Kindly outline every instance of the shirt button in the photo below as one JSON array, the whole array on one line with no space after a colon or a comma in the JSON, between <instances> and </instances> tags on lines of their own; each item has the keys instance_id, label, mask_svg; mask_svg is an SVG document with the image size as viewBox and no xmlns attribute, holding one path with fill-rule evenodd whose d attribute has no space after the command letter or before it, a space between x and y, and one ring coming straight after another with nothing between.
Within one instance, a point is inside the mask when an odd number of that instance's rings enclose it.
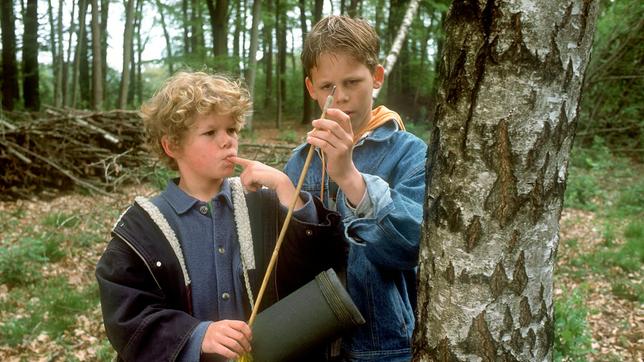
<instances>
[{"instance_id":1,"label":"shirt button","mask_svg":"<svg viewBox=\"0 0 644 362\"><path fill-rule=\"evenodd\" d=\"M224 292L221 297L224 301L225 299L225 301L230 299L230 294L226 292Z\"/></svg>"},{"instance_id":2,"label":"shirt button","mask_svg":"<svg viewBox=\"0 0 644 362\"><path fill-rule=\"evenodd\" d=\"M224 254L225 253L225 249L224 247L220 247L217 249L220 254Z\"/></svg>"},{"instance_id":3,"label":"shirt button","mask_svg":"<svg viewBox=\"0 0 644 362\"><path fill-rule=\"evenodd\" d=\"M208 211L208 207L206 205L202 205L199 209L200 210L198 211L204 215L206 215Z\"/></svg>"},{"instance_id":4,"label":"shirt button","mask_svg":"<svg viewBox=\"0 0 644 362\"><path fill-rule=\"evenodd\" d=\"M313 234L311 230L309 229L308 228L305 232L307 236L311 236Z\"/></svg>"}]
</instances>

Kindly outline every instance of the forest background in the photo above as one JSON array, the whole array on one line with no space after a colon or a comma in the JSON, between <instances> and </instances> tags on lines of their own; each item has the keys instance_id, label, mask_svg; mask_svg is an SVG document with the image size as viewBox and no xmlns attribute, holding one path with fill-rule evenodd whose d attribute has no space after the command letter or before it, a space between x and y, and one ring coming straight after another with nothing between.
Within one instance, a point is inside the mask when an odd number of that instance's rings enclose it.
<instances>
[{"instance_id":1,"label":"forest background","mask_svg":"<svg viewBox=\"0 0 644 362\"><path fill-rule=\"evenodd\" d=\"M134 193L154 192L170 174L127 148L137 141L136 110L170 74L182 69L224 72L244 80L255 96L254 115L242 137L249 141L240 150L279 167L293 145L299 142L318 109L307 97L299 57L303 36L319 18L329 14L360 16L373 23L381 38L381 60L389 53L411 1L317 1L113 0L3 0L0 10L2 45L0 136L0 334L0 360L47 355L47 359L108 360L113 356L102 330L93 269L108 236L109 227ZM591 62L587 72L567 189L557 273L556 330L555 356L564 360L641 360L644 335L642 276L644 185L641 175L644 36L644 4L631 0L602 1ZM400 112L410 130L427 141L432 121L442 43L442 21L451 1L420 1L397 59L376 102ZM70 126L89 139L110 134L122 138L116 157L105 156L118 171L98 181L93 179L107 163L75 157L76 166L64 167L65 151L77 156L92 149L59 146ZM34 155L18 147L39 132L45 151Z\"/></svg>"}]
</instances>

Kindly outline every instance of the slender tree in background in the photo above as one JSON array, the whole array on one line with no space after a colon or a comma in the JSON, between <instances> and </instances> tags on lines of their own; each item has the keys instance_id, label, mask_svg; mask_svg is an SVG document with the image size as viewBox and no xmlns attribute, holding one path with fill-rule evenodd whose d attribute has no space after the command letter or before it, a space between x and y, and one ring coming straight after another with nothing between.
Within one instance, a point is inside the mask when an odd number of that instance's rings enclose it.
<instances>
[{"instance_id":1,"label":"slender tree in background","mask_svg":"<svg viewBox=\"0 0 644 362\"><path fill-rule=\"evenodd\" d=\"M227 35L228 33L226 29L227 23L227 18L228 0L216 0L216 4L212 4L214 0L207 0L211 18L211 22L213 34L213 53L215 57L222 57L227 55Z\"/></svg>"},{"instance_id":2,"label":"slender tree in background","mask_svg":"<svg viewBox=\"0 0 644 362\"><path fill-rule=\"evenodd\" d=\"M142 54L149 39L148 35L145 40L142 40L141 35L142 33L141 28L142 24L143 12L144 0L139 0L138 6L137 17L136 35L137 43L137 50L136 73L136 82L135 80L136 90L137 104L141 104L143 102L142 65Z\"/></svg>"},{"instance_id":3,"label":"slender tree in background","mask_svg":"<svg viewBox=\"0 0 644 362\"><path fill-rule=\"evenodd\" d=\"M188 0L182 0L182 13L183 35L183 39L184 55L189 55L191 51L190 50L189 32L190 26L189 28L188 11ZM209 10L213 0L206 0L208 5Z\"/></svg>"},{"instance_id":4,"label":"slender tree in background","mask_svg":"<svg viewBox=\"0 0 644 362\"><path fill-rule=\"evenodd\" d=\"M235 18L234 23L233 46L233 58L236 64L235 63L234 69L236 74L240 70L239 63L241 59L240 52L240 41L241 33L243 33L245 28L242 24L242 12L241 1L237 1L235 5Z\"/></svg>"},{"instance_id":5,"label":"slender tree in background","mask_svg":"<svg viewBox=\"0 0 644 362\"><path fill-rule=\"evenodd\" d=\"M314 23L313 25L322 19L322 14L323 10L324 2L323 0L315 0L314 3L314 11L313 13Z\"/></svg>"},{"instance_id":6,"label":"slender tree in background","mask_svg":"<svg viewBox=\"0 0 644 362\"><path fill-rule=\"evenodd\" d=\"M101 44L101 51L102 79L103 97L103 101L105 101L107 92L106 91L106 83L108 67L107 62L108 37L107 28L107 24L109 16L109 10L110 0L101 0L100 10L101 14L100 26Z\"/></svg>"},{"instance_id":7,"label":"slender tree in background","mask_svg":"<svg viewBox=\"0 0 644 362\"><path fill-rule=\"evenodd\" d=\"M285 1L281 0L275 0L275 18L276 22L275 31L278 49L276 69L277 97L277 108L276 127L280 129L283 119L284 104L286 99L286 83L285 79L286 59L286 20Z\"/></svg>"},{"instance_id":8,"label":"slender tree in background","mask_svg":"<svg viewBox=\"0 0 644 362\"><path fill-rule=\"evenodd\" d=\"M172 50L172 45L168 30L166 23L164 12L164 6L160 0L155 0L160 18L162 28L166 45L166 50L167 56L165 59L165 61L168 65L169 74L172 75L174 72L174 66Z\"/></svg>"},{"instance_id":9,"label":"slender tree in background","mask_svg":"<svg viewBox=\"0 0 644 362\"><path fill-rule=\"evenodd\" d=\"M97 110L101 110L103 107L103 77L102 73L103 69L102 60L102 53L101 46L102 42L100 22L101 14L98 5L98 0L92 0L92 49L93 47L92 56L93 63L92 70L92 88L93 92L92 103L92 109Z\"/></svg>"},{"instance_id":10,"label":"slender tree in background","mask_svg":"<svg viewBox=\"0 0 644 362\"><path fill-rule=\"evenodd\" d=\"M69 65L72 64L71 62L73 50L72 42L73 36L76 32L75 27L75 13L76 5L74 1L72 1L71 6L71 10L70 25L68 31L68 44L66 60L64 63L63 72L63 105L69 105L71 97L70 94L68 78L69 78ZM78 4L82 3L82 0ZM72 71L74 69L72 66Z\"/></svg>"},{"instance_id":11,"label":"slender tree in background","mask_svg":"<svg viewBox=\"0 0 644 362\"><path fill-rule=\"evenodd\" d=\"M56 29L57 39L57 57L56 62L57 66L55 70L55 92L58 96L55 99L54 103L56 107L61 107L64 103L64 80L65 82L64 73L64 69L66 65L64 61L63 34L63 13L64 1L61 0L59 4Z\"/></svg>"},{"instance_id":12,"label":"slender tree in background","mask_svg":"<svg viewBox=\"0 0 644 362\"><path fill-rule=\"evenodd\" d=\"M48 0L48 10L47 10L50 29L49 44L50 49L52 57L52 72L54 76L54 105L58 107L60 106L60 100L61 96L59 87L56 83L56 75L58 72L59 64L58 66L57 45L57 41L56 22L54 21L52 3L51 5L51 0ZM62 8L62 4L59 4L59 8Z\"/></svg>"},{"instance_id":13,"label":"slender tree in background","mask_svg":"<svg viewBox=\"0 0 644 362\"><path fill-rule=\"evenodd\" d=\"M78 78L79 96L79 100L81 107L90 108L92 103L91 97L92 97L91 89L90 60L91 60L90 51L89 31L92 29L86 25L85 23L85 29L83 33L83 37L79 40L80 44L79 48L81 52L80 55L80 60ZM85 5L87 10L91 0L89 0Z\"/></svg>"},{"instance_id":14,"label":"slender tree in background","mask_svg":"<svg viewBox=\"0 0 644 362\"><path fill-rule=\"evenodd\" d=\"M265 82L264 107L267 108L270 104L272 100L273 82L273 43L272 28L274 24L272 6L273 0L265 0L266 8L263 25L263 37L264 55L263 59L264 63Z\"/></svg>"},{"instance_id":15,"label":"slender tree in background","mask_svg":"<svg viewBox=\"0 0 644 362\"><path fill-rule=\"evenodd\" d=\"M205 43L203 31L202 13L201 2L198 0L191 0L190 24L191 32L191 39L190 37L192 53L198 56L199 61L203 62L205 59Z\"/></svg>"},{"instance_id":16,"label":"slender tree in background","mask_svg":"<svg viewBox=\"0 0 644 362\"><path fill-rule=\"evenodd\" d=\"M16 58L16 47L15 20L13 6L14 4L12 0L3 0L1 4L0 18L2 34L2 77L0 81L1 85L2 108L10 111L14 109L15 101L19 99L19 95L18 74Z\"/></svg>"},{"instance_id":17,"label":"slender tree in background","mask_svg":"<svg viewBox=\"0 0 644 362\"><path fill-rule=\"evenodd\" d=\"M347 10L347 15L351 17L356 17L358 14L358 0L351 0L349 6Z\"/></svg>"},{"instance_id":18,"label":"slender tree in background","mask_svg":"<svg viewBox=\"0 0 644 362\"><path fill-rule=\"evenodd\" d=\"M308 91L304 82L306 75L306 70L303 66L302 71L302 75L303 79L302 84L303 106L301 124L307 124L311 122L312 116L312 102L309 96ZM300 18L300 24L301 28L302 38L301 44L304 44L308 31L307 27L306 14L306 0L299 0Z\"/></svg>"},{"instance_id":19,"label":"slender tree in background","mask_svg":"<svg viewBox=\"0 0 644 362\"><path fill-rule=\"evenodd\" d=\"M386 58L383 65L385 69L385 77L392 71L404 42L406 40L409 29L419 7L420 0L411 0L408 5L407 9L402 22L398 30L396 37ZM379 93L381 88L373 90L373 100L377 99Z\"/></svg>"},{"instance_id":20,"label":"slender tree in background","mask_svg":"<svg viewBox=\"0 0 644 362\"><path fill-rule=\"evenodd\" d=\"M254 99L255 89L255 82L257 70L257 58L256 54L258 50L258 43L259 31L258 31L261 14L261 0L254 0L252 10L252 22L250 38L249 59L245 77L248 88L251 94L251 98ZM252 113L250 113L246 120L246 127L250 130L254 129L253 128L252 120L253 121Z\"/></svg>"},{"instance_id":21,"label":"slender tree in background","mask_svg":"<svg viewBox=\"0 0 644 362\"><path fill-rule=\"evenodd\" d=\"M87 0L79 0L79 14L76 49L73 69L72 72L72 95L70 101L70 107L75 108L77 103L79 83L79 73L81 60L81 56L84 50L84 39L86 39L85 30L86 25L85 23L87 8Z\"/></svg>"},{"instance_id":22,"label":"slender tree in background","mask_svg":"<svg viewBox=\"0 0 644 362\"><path fill-rule=\"evenodd\" d=\"M40 107L39 74L38 53L39 49L38 40L38 15L37 6L38 0L27 0L26 14L24 18L23 51L23 96L25 108L29 110L37 111Z\"/></svg>"},{"instance_id":23,"label":"slender tree in background","mask_svg":"<svg viewBox=\"0 0 644 362\"><path fill-rule=\"evenodd\" d=\"M135 4L135 0L127 0L126 5L126 16L124 36L123 47L123 62L120 89L117 108L124 109L126 108L130 77L130 70L133 47L134 10Z\"/></svg>"},{"instance_id":24,"label":"slender tree in background","mask_svg":"<svg viewBox=\"0 0 644 362\"><path fill-rule=\"evenodd\" d=\"M569 157L578 116L578 107L583 80L590 54L598 1L578 0L546 1L514 0L475 2L458 0L453 3L445 21L447 35L443 57L438 105L429 150L425 218L420 254L418 316L414 339L414 361L551 361L554 341L553 304L553 272Z\"/></svg>"}]
</instances>

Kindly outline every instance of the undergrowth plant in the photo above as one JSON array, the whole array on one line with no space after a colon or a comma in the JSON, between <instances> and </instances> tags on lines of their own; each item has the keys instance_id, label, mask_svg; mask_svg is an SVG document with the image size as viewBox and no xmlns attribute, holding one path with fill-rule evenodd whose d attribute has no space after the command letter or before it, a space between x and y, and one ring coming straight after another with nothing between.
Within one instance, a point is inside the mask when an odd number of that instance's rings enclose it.
<instances>
[{"instance_id":1,"label":"undergrowth plant","mask_svg":"<svg viewBox=\"0 0 644 362\"><path fill-rule=\"evenodd\" d=\"M587 356L592 352L592 339L588 325L587 318L589 311L584 303L586 296L585 287L579 287L574 289L570 292L566 291L555 302L554 313L556 336L555 340L554 355L555 361L581 362L587 360Z\"/></svg>"}]
</instances>

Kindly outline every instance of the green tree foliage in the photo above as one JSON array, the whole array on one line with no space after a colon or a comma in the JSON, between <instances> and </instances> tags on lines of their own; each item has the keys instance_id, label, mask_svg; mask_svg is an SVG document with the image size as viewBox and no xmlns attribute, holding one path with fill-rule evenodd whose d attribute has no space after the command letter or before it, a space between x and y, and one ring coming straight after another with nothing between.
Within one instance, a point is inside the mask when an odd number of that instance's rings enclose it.
<instances>
[{"instance_id":1,"label":"green tree foliage","mask_svg":"<svg viewBox=\"0 0 644 362\"><path fill-rule=\"evenodd\" d=\"M604 8L598 22L592 58L586 77L578 134L578 141L583 145L590 145L596 136L603 137L613 150L641 155L644 124L644 73L642 72L644 59L644 3L636 0L616 0L604 3Z\"/></svg>"}]
</instances>

